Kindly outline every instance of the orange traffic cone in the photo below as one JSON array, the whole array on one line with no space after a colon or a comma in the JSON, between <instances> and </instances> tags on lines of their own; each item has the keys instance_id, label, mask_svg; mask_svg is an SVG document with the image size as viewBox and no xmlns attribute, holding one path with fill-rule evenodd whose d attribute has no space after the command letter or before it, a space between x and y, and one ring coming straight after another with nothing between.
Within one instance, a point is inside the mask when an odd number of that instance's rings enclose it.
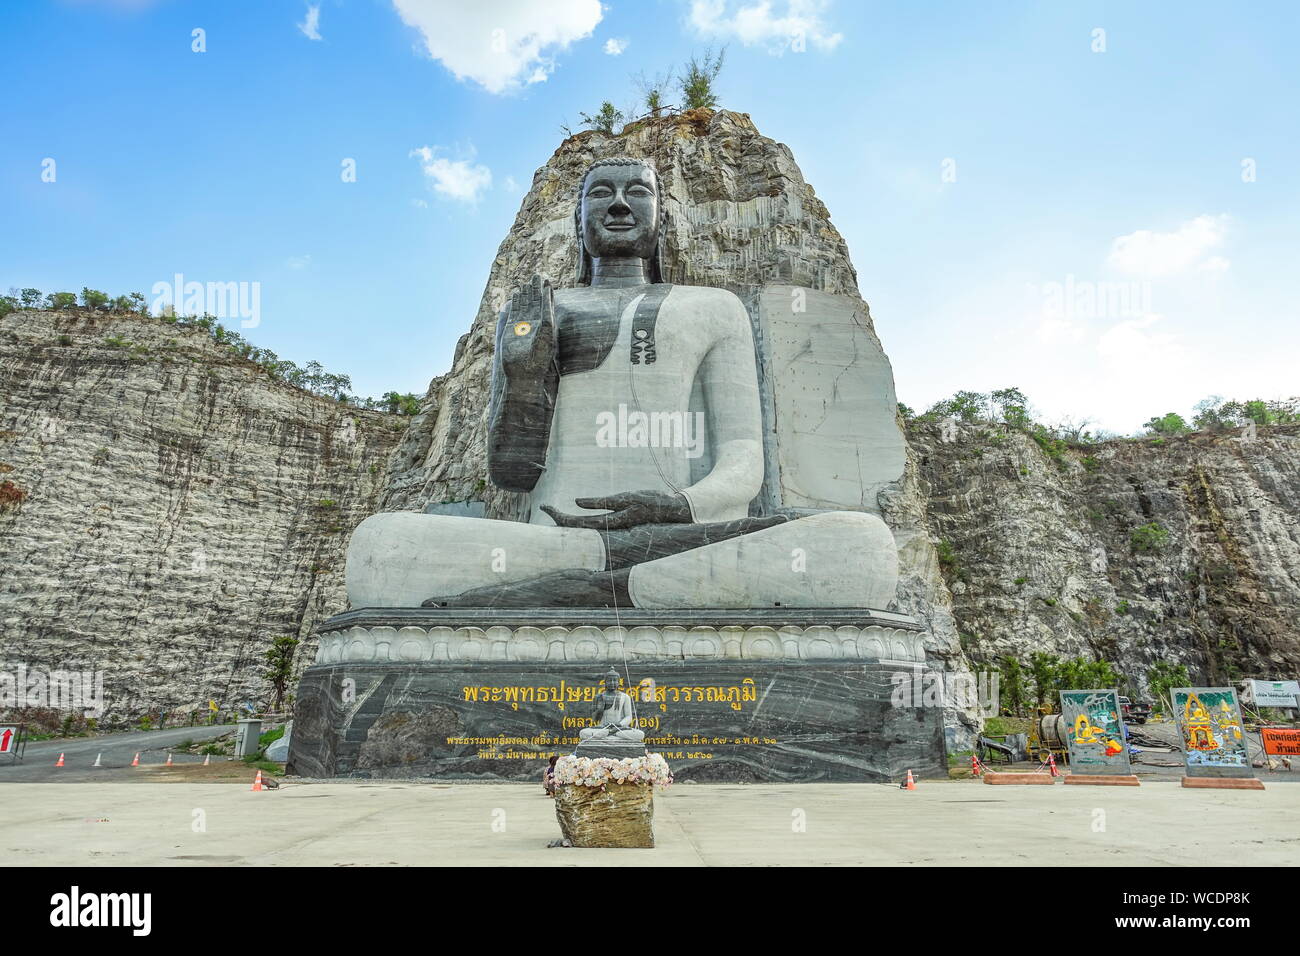
<instances>
[{"instance_id":1,"label":"orange traffic cone","mask_svg":"<svg viewBox=\"0 0 1300 956\"><path fill-rule=\"evenodd\" d=\"M1056 777L1060 776L1053 754L1049 752L1049 769L1052 777Z\"/></svg>"},{"instance_id":2,"label":"orange traffic cone","mask_svg":"<svg viewBox=\"0 0 1300 956\"><path fill-rule=\"evenodd\" d=\"M102 767L102 752L97 754L96 760L92 767Z\"/></svg>"},{"instance_id":3,"label":"orange traffic cone","mask_svg":"<svg viewBox=\"0 0 1300 956\"><path fill-rule=\"evenodd\" d=\"M254 791L263 791L262 773L259 768L251 789Z\"/></svg>"},{"instance_id":4,"label":"orange traffic cone","mask_svg":"<svg viewBox=\"0 0 1300 956\"><path fill-rule=\"evenodd\" d=\"M131 766L139 766L140 762L140 755L138 751L134 757Z\"/></svg>"},{"instance_id":5,"label":"orange traffic cone","mask_svg":"<svg viewBox=\"0 0 1300 956\"><path fill-rule=\"evenodd\" d=\"M172 766L173 764L172 756L169 752L164 766Z\"/></svg>"},{"instance_id":6,"label":"orange traffic cone","mask_svg":"<svg viewBox=\"0 0 1300 956\"><path fill-rule=\"evenodd\" d=\"M202 766L210 766L210 755L205 755L205 759Z\"/></svg>"},{"instance_id":7,"label":"orange traffic cone","mask_svg":"<svg viewBox=\"0 0 1300 956\"><path fill-rule=\"evenodd\" d=\"M982 774L980 764L978 758L975 754L972 754L971 762L972 764L972 773L974 777L980 777Z\"/></svg>"},{"instance_id":8,"label":"orange traffic cone","mask_svg":"<svg viewBox=\"0 0 1300 956\"><path fill-rule=\"evenodd\" d=\"M906 779L903 788L907 790L916 790L916 784L911 769L908 769Z\"/></svg>"},{"instance_id":9,"label":"orange traffic cone","mask_svg":"<svg viewBox=\"0 0 1300 956\"><path fill-rule=\"evenodd\" d=\"M61 752L57 761L55 765L57 767L61 767L65 766L65 758L64 753Z\"/></svg>"}]
</instances>

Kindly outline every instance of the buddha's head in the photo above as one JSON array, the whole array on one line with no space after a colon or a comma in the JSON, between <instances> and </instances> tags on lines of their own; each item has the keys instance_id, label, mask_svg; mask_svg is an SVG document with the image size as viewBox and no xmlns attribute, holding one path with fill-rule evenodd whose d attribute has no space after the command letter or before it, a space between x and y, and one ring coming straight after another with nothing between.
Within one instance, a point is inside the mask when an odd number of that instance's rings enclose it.
<instances>
[{"instance_id":1,"label":"buddha's head","mask_svg":"<svg viewBox=\"0 0 1300 956\"><path fill-rule=\"evenodd\" d=\"M579 247L578 282L583 285L590 281L592 260L607 257L635 257L647 260L649 281L662 282L660 243L665 213L657 172L648 161L629 158L613 158L598 161L588 168L580 184L575 219L575 229Z\"/></svg>"},{"instance_id":2,"label":"buddha's head","mask_svg":"<svg viewBox=\"0 0 1300 956\"><path fill-rule=\"evenodd\" d=\"M618 692L619 688L619 679L617 671L613 668L605 675L604 682L604 691L606 695Z\"/></svg>"}]
</instances>

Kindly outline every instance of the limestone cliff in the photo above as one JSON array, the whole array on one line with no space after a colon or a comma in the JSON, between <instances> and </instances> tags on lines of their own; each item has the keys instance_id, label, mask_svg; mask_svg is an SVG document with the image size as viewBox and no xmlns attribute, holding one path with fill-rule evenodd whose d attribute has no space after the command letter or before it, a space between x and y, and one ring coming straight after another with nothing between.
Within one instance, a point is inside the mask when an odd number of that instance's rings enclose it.
<instances>
[{"instance_id":1,"label":"limestone cliff","mask_svg":"<svg viewBox=\"0 0 1300 956\"><path fill-rule=\"evenodd\" d=\"M845 296L860 304L867 335L876 335L843 240L786 147L760 135L746 116L720 110L636 123L618 137L590 131L567 139L538 173L491 265L482 301L447 373L433 379L419 416L407 420L351 408L271 380L202 334L135 317L43 312L9 314L0 327L0 662L103 668L113 718L207 703L266 702L261 656L274 635L308 636L317 622L343 609L342 558L351 529L376 510L415 510L447 501L484 501L489 514L510 515L516 503L486 484L484 418L495 315L510 291L538 270L563 286L574 283L573 205L579 176L593 160L615 154L652 157L667 187L669 280L730 288L745 299L762 285L784 284ZM1295 675L1300 656L1300 427L1261 428L1256 443L1206 435L1048 454L1026 434L1000 426L966 425L948 442L934 425L912 422L905 473L876 503L899 544L902 568L897 607L928 625L930 658L956 672L1009 653L1098 654L1140 682L1153 659L1185 662L1195 680ZM1148 540L1133 535L1153 523L1168 534Z\"/></svg>"},{"instance_id":2,"label":"limestone cliff","mask_svg":"<svg viewBox=\"0 0 1300 956\"><path fill-rule=\"evenodd\" d=\"M1149 663L1158 658L1186 663L1197 680L1222 680L1237 674L1294 675L1300 652L1295 620L1300 576L1299 490L1296 433L1274 428L1255 446L1202 435L1158 445L1125 441L1053 458L1021 431L964 428L955 442L943 443L935 427L912 424L905 476L880 496L879 506L900 547L899 609L919 617L931 629L931 656L948 669L980 668L1004 653L1098 654L1114 661L1141 686ZM493 263L478 313L459 344L451 372L434 380L389 475L382 510L419 510L432 503L486 499L488 513L510 515L511 503L484 482L484 415L495 314L513 289L537 270L561 285L572 285L576 251L571 218L579 176L593 160L613 155L650 156L668 187L670 281L722 286L742 294L763 283L785 283L861 299L845 243L787 147L761 135L743 113L699 111L632 125L618 136L589 131L567 139L539 171ZM1159 549L1134 551L1132 532L1155 521L1170 532Z\"/></svg>"},{"instance_id":3,"label":"limestone cliff","mask_svg":"<svg viewBox=\"0 0 1300 956\"><path fill-rule=\"evenodd\" d=\"M24 662L30 667L103 669L109 721L157 710L174 711L216 700L224 707L267 702L263 655L275 635L309 636L317 621L344 608L343 553L352 528L377 508L385 459L400 440L406 419L355 409L277 382L198 331L140 317L20 311L0 318L0 500L0 662ZM298 664L309 663L314 651L305 649Z\"/></svg>"},{"instance_id":4,"label":"limestone cliff","mask_svg":"<svg viewBox=\"0 0 1300 956\"><path fill-rule=\"evenodd\" d=\"M941 544L964 650L977 662L1009 654L1024 659L1037 650L1111 660L1140 688L1154 660L1185 664L1194 680L1215 684L1243 677L1293 677L1300 668L1300 431L1296 425L1261 428L1252 442L1236 434L1199 433L1181 438L1113 441L1089 448L1045 449L1024 432L997 425L968 424L945 436L939 425L915 422L908 432L927 508L931 536Z\"/></svg>"}]
</instances>

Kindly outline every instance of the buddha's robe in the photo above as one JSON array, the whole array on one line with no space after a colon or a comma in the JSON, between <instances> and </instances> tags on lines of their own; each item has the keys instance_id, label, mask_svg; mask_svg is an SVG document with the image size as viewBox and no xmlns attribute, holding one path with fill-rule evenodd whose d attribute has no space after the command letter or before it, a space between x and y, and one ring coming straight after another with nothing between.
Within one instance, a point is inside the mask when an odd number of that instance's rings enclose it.
<instances>
[{"instance_id":1,"label":"buddha's robe","mask_svg":"<svg viewBox=\"0 0 1300 956\"><path fill-rule=\"evenodd\" d=\"M555 293L559 375L547 437L537 456L528 523L409 513L379 514L365 520L353 535L347 559L347 589L352 607L418 607L426 598L523 580L564 569L600 571L607 569L606 546L597 530L556 527L541 505L571 514L600 514L577 507L573 499L644 490L680 493L689 504L693 523L723 522L746 517L764 478L762 423L753 337L748 313L734 293L706 287L672 286L660 304L651 335L637 339L637 308L651 287L624 291L617 317L602 307L611 300L611 289L571 289ZM827 512L634 565L627 585L634 606L647 608L804 606L808 607L884 607L894 598L898 558L892 534L877 517L857 512ZM494 391L506 384L499 366L494 372ZM642 346L648 337L654 360Z\"/></svg>"}]
</instances>

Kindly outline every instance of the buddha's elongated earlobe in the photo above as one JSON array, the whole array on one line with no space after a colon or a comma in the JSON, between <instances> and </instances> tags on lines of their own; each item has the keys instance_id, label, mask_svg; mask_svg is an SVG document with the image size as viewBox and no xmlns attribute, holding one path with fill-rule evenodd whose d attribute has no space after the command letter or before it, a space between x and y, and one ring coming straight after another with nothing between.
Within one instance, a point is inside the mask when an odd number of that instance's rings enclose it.
<instances>
[{"instance_id":1,"label":"buddha's elongated earlobe","mask_svg":"<svg viewBox=\"0 0 1300 956\"><path fill-rule=\"evenodd\" d=\"M590 258L587 253L583 239L581 225L581 186L574 214L574 227L577 246L576 275L576 283L580 286L590 284L591 266Z\"/></svg>"},{"instance_id":2,"label":"buddha's elongated earlobe","mask_svg":"<svg viewBox=\"0 0 1300 956\"><path fill-rule=\"evenodd\" d=\"M663 197L660 195L661 210L658 227L654 256L651 263L650 274L651 282L662 283L667 281L666 270L666 230L667 220L666 207L663 203Z\"/></svg>"}]
</instances>

